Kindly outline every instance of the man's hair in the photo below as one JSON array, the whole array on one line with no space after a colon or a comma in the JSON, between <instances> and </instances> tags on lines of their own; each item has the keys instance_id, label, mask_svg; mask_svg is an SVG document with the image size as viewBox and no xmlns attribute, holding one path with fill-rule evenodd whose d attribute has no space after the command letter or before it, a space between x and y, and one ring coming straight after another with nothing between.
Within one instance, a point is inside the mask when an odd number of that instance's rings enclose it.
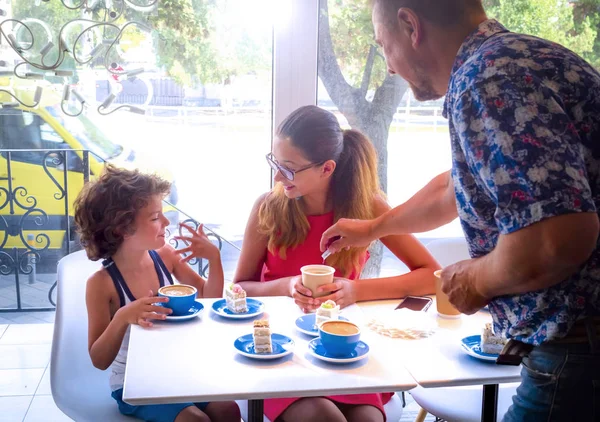
<instances>
[{"instance_id":1,"label":"man's hair","mask_svg":"<svg viewBox=\"0 0 600 422\"><path fill-rule=\"evenodd\" d=\"M451 27L459 25L465 21L473 12L484 13L482 0L372 0L374 6L379 6L379 13L383 13L386 21L395 25L397 13L400 8L407 8L412 10L420 17L437 25L447 27Z\"/></svg>"},{"instance_id":2,"label":"man's hair","mask_svg":"<svg viewBox=\"0 0 600 422\"><path fill-rule=\"evenodd\" d=\"M75 223L81 238L81 243L90 259L94 261L108 258L114 254L123 242L125 235L133 233L135 219L139 211L148 205L150 199L155 195L166 196L171 188L169 182L155 175L145 174L135 170L129 170L117 168L111 165L107 165L104 171L97 180L86 184L75 201Z\"/></svg>"}]
</instances>

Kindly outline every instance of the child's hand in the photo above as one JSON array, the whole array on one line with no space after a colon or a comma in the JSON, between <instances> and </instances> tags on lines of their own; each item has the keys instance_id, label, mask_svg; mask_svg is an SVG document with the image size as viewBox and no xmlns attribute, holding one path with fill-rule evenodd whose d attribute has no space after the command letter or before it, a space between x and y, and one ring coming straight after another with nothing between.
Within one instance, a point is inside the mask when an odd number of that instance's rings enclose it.
<instances>
[{"instance_id":1,"label":"child's hand","mask_svg":"<svg viewBox=\"0 0 600 422\"><path fill-rule=\"evenodd\" d=\"M191 233L191 237L182 235L180 230L180 236L173 237L176 239L181 240L186 243L187 247L183 249L177 250L178 253L183 255L187 253L191 253L186 257L181 258L181 262L187 262L195 258L204 258L210 260L219 257L219 250L210 240L204 232L202 223L199 225L197 231L185 224L181 223L180 226L186 229Z\"/></svg>"},{"instance_id":2,"label":"child's hand","mask_svg":"<svg viewBox=\"0 0 600 422\"><path fill-rule=\"evenodd\" d=\"M171 309L165 307L154 305L157 303L161 303L168 302L168 298L154 296L151 290L148 297L138 299L119 309L115 316L123 319L128 324L136 324L147 328L153 326L151 320L164 320L168 314L172 313Z\"/></svg>"}]
</instances>

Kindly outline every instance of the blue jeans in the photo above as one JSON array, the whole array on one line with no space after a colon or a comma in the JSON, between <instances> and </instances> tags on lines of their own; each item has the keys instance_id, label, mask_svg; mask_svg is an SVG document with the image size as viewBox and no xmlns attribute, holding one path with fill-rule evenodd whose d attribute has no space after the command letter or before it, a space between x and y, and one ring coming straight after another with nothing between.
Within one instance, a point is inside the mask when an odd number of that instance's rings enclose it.
<instances>
[{"instance_id":1,"label":"blue jeans","mask_svg":"<svg viewBox=\"0 0 600 422\"><path fill-rule=\"evenodd\" d=\"M522 362L522 382L513 398L513 403L504 417L503 422L572 421L600 421L600 350L591 343L581 343L547 344L534 348Z\"/></svg>"}]
</instances>

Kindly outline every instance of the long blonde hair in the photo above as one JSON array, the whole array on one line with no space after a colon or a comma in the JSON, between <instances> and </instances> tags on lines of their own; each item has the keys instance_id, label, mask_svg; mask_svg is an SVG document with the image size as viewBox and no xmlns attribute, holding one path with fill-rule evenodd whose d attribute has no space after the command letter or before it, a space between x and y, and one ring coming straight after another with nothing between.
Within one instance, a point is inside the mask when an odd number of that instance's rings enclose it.
<instances>
[{"instance_id":1,"label":"long blonde hair","mask_svg":"<svg viewBox=\"0 0 600 422\"><path fill-rule=\"evenodd\" d=\"M341 218L364 219L373 219L373 200L376 195L383 195L380 189L377 170L377 157L375 149L367 137L357 130L342 130L337 119L332 113L314 106L306 106L298 109L288 116L277 129L276 136L282 139L289 139L311 162L316 163L332 160L336 162L336 167L332 177L330 189L334 213L334 223ZM296 247L304 242L310 228L308 220L302 209L300 200L290 199L285 196L282 183L278 183L264 200L259 209L259 232L268 237L268 251L285 259L287 249ZM326 262L341 271L346 277L360 270L361 258L368 248L354 248L331 255Z\"/></svg>"}]
</instances>

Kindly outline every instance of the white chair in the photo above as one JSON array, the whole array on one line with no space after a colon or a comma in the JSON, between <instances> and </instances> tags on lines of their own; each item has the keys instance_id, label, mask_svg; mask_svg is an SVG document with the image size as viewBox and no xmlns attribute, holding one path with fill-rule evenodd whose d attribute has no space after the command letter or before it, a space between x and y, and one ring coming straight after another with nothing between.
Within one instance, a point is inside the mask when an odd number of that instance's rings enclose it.
<instances>
[{"instance_id":1,"label":"white chair","mask_svg":"<svg viewBox=\"0 0 600 422\"><path fill-rule=\"evenodd\" d=\"M482 386L470 386L466 387L426 388L418 387L409 392L422 409L417 417L416 421L422 422L428 413L449 422L473 422L481 420L481 411L483 390ZM426 245L427 249L440 264L444 267L469 258L468 246L464 238L447 238L433 241ZM519 383L500 384L497 411L497 420L501 420L512 403L512 397L515 393Z\"/></svg>"},{"instance_id":2,"label":"white chair","mask_svg":"<svg viewBox=\"0 0 600 422\"><path fill-rule=\"evenodd\" d=\"M423 421L428 412L438 418L448 422L481 422L483 387L479 386L436 388L425 389L419 386L409 392L422 409L422 411L415 421ZM501 421L504 415L512 403L512 398L519 383L499 384L497 415L497 421Z\"/></svg>"},{"instance_id":3,"label":"white chair","mask_svg":"<svg viewBox=\"0 0 600 422\"><path fill-rule=\"evenodd\" d=\"M403 401L400 393L396 393L391 399L384 407L386 414L388 422L398 422L402 416L403 410ZM247 401L237 401L240 408L241 414L244 421L248 420L247 415ZM263 422L272 422L265 416L263 416Z\"/></svg>"},{"instance_id":4,"label":"white chair","mask_svg":"<svg viewBox=\"0 0 600 422\"><path fill-rule=\"evenodd\" d=\"M61 411L77 422L116 422L135 421L139 419L122 415L118 410L117 404L111 396L109 381L110 371L100 371L92 365L87 346L88 332L85 298L86 282L90 275L101 267L100 262L89 261L84 251L79 251L62 258L58 264L57 304L51 358L51 388L54 401ZM247 407L247 401L237 401L239 407Z\"/></svg>"},{"instance_id":5,"label":"white chair","mask_svg":"<svg viewBox=\"0 0 600 422\"><path fill-rule=\"evenodd\" d=\"M111 396L109 381L110 371L102 371L94 367L88 354L87 341L88 337L87 314L85 299L86 282L90 275L101 267L100 262L93 262L87 259L85 251L79 251L62 258L58 264L57 304L51 358L51 388L54 401L61 411L77 422L134 421L139 419L124 416L118 411L117 404Z\"/></svg>"}]
</instances>

